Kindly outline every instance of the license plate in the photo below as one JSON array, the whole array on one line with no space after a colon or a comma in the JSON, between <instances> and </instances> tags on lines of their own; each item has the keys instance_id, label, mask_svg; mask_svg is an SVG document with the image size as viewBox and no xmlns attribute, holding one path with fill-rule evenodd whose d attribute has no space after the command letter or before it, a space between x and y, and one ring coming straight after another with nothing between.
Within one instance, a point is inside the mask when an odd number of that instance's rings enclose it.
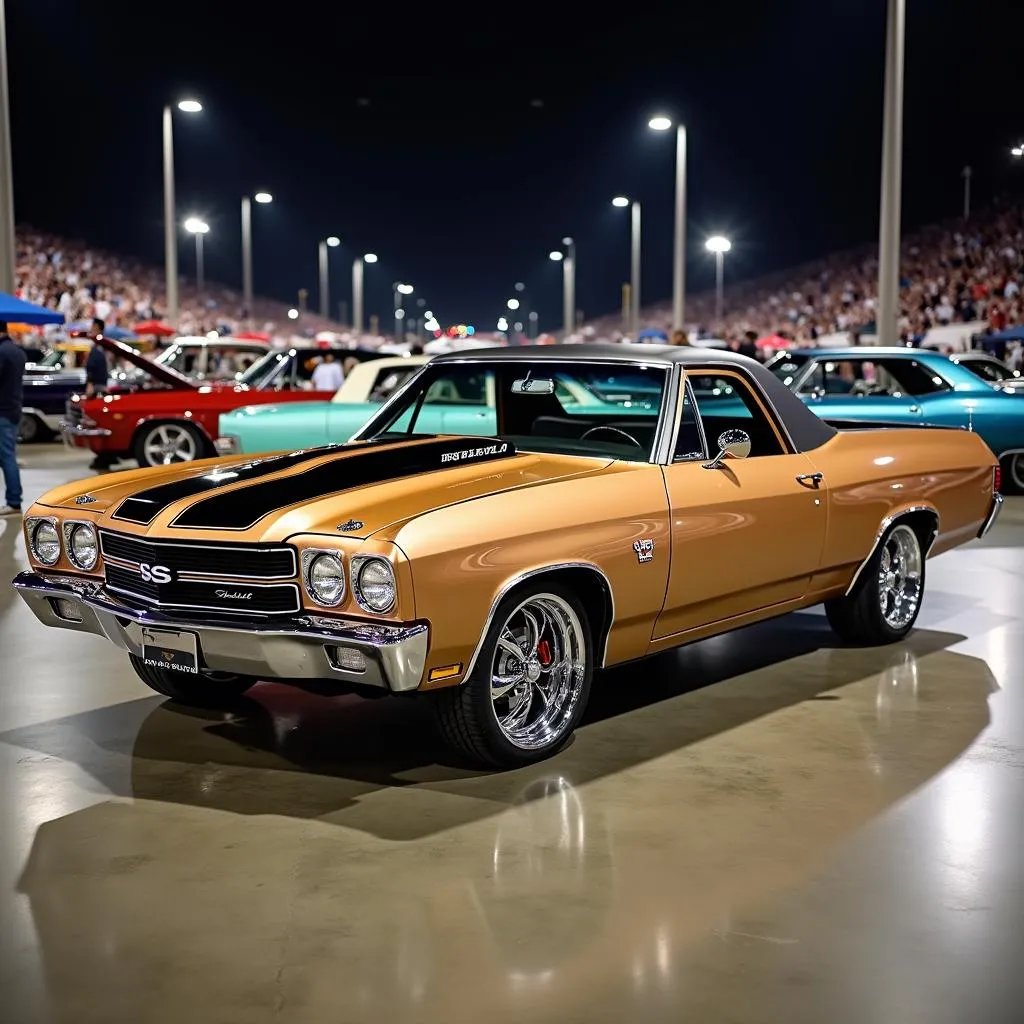
<instances>
[{"instance_id":1,"label":"license plate","mask_svg":"<svg viewBox=\"0 0 1024 1024\"><path fill-rule=\"evenodd\" d=\"M144 664L152 667L177 670L194 675L198 675L198 643L196 633L154 629L142 627L142 653Z\"/></svg>"}]
</instances>

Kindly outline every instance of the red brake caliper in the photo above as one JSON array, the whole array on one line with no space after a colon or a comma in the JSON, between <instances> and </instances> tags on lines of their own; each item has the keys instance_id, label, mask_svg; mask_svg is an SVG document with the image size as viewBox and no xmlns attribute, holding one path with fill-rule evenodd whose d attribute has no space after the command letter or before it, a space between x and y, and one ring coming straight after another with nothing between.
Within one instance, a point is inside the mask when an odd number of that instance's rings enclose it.
<instances>
[{"instance_id":1,"label":"red brake caliper","mask_svg":"<svg viewBox=\"0 0 1024 1024\"><path fill-rule=\"evenodd\" d=\"M543 639L538 645L537 652L539 661L542 667L548 668L552 661L552 656L549 642Z\"/></svg>"}]
</instances>

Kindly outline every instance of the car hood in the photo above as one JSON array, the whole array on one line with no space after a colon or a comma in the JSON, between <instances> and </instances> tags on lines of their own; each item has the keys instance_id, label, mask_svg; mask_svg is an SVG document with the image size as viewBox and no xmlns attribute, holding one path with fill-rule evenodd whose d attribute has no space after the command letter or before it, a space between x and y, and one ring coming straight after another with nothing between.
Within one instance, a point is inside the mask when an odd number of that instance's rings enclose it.
<instances>
[{"instance_id":1,"label":"car hood","mask_svg":"<svg viewBox=\"0 0 1024 1024\"><path fill-rule=\"evenodd\" d=\"M68 485L49 492L39 503L54 507L101 513L99 526L136 534L193 540L280 541L301 533L364 538L388 526L446 506L516 488L535 486L604 469L612 459L519 452L509 443L496 438L444 436L401 441L364 442L262 457L207 460L190 464L188 468L130 471Z\"/></svg>"},{"instance_id":2,"label":"car hood","mask_svg":"<svg viewBox=\"0 0 1024 1024\"><path fill-rule=\"evenodd\" d=\"M155 362L128 345L110 338L100 336L94 341L108 351L123 358L134 365L144 370L156 380L173 388L181 390L196 390L198 385L187 377L167 366Z\"/></svg>"}]
</instances>

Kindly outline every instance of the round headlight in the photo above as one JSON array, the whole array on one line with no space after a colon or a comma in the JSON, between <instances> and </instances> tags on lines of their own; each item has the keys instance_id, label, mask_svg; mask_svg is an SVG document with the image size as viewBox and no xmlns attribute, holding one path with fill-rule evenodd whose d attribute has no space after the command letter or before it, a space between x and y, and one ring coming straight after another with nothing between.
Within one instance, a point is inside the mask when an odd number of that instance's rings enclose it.
<instances>
[{"instance_id":1,"label":"round headlight","mask_svg":"<svg viewBox=\"0 0 1024 1024\"><path fill-rule=\"evenodd\" d=\"M47 520L41 520L34 528L31 535L31 542L32 552L39 561L46 565L54 565L60 558L61 547L59 534L55 525Z\"/></svg>"},{"instance_id":2,"label":"round headlight","mask_svg":"<svg viewBox=\"0 0 1024 1024\"><path fill-rule=\"evenodd\" d=\"M382 613L393 607L396 597L396 586L394 574L390 562L379 558L368 558L358 567L355 583L356 599L361 606L373 612Z\"/></svg>"},{"instance_id":3,"label":"round headlight","mask_svg":"<svg viewBox=\"0 0 1024 1024\"><path fill-rule=\"evenodd\" d=\"M333 554L323 553L315 556L309 563L306 576L307 589L312 597L320 604L327 606L334 606L340 603L345 594L345 574L341 558Z\"/></svg>"},{"instance_id":4,"label":"round headlight","mask_svg":"<svg viewBox=\"0 0 1024 1024\"><path fill-rule=\"evenodd\" d=\"M88 572L96 566L98 559L98 543L96 529L92 524L80 523L72 526L67 538L67 548L69 560L78 568Z\"/></svg>"}]
</instances>

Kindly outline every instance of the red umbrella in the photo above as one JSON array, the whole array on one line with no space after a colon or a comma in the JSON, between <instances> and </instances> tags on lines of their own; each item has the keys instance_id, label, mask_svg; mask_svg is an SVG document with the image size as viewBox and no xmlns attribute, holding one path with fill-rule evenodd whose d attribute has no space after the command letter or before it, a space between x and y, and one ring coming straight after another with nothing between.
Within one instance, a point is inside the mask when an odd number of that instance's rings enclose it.
<instances>
[{"instance_id":1,"label":"red umbrella","mask_svg":"<svg viewBox=\"0 0 1024 1024\"><path fill-rule=\"evenodd\" d=\"M172 337L177 334L176 330L165 322L151 319L138 323L134 326L134 330L137 335L143 336Z\"/></svg>"},{"instance_id":2,"label":"red umbrella","mask_svg":"<svg viewBox=\"0 0 1024 1024\"><path fill-rule=\"evenodd\" d=\"M771 348L775 350L786 349L793 347L793 342L777 334L772 334L758 339L756 343L758 348Z\"/></svg>"},{"instance_id":3,"label":"red umbrella","mask_svg":"<svg viewBox=\"0 0 1024 1024\"><path fill-rule=\"evenodd\" d=\"M232 336L237 340L251 341L268 343L271 341L269 334L262 332L241 332Z\"/></svg>"}]
</instances>

